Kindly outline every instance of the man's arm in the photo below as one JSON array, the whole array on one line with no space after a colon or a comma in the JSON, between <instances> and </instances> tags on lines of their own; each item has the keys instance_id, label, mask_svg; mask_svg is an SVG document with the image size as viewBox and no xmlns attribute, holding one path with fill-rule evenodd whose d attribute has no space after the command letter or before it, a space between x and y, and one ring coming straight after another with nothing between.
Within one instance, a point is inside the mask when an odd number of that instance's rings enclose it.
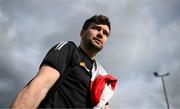
<instances>
[{"instance_id":1,"label":"man's arm","mask_svg":"<svg viewBox=\"0 0 180 109\"><path fill-rule=\"evenodd\" d=\"M38 73L34 79L18 94L16 98L12 104L11 108L36 108L38 107L40 103L46 95L49 90L53 85L59 77L60 75L60 73L55 69L47 65L43 65L40 69Z\"/></svg>"},{"instance_id":2,"label":"man's arm","mask_svg":"<svg viewBox=\"0 0 180 109\"><path fill-rule=\"evenodd\" d=\"M108 104L104 106L104 109L110 109L109 106L109 104Z\"/></svg>"}]
</instances>

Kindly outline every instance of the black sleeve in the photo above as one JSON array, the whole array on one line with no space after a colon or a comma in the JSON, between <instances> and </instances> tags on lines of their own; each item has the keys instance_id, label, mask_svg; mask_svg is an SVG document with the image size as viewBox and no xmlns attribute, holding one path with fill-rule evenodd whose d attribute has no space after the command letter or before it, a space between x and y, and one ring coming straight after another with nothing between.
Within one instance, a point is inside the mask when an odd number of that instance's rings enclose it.
<instances>
[{"instance_id":1,"label":"black sleeve","mask_svg":"<svg viewBox=\"0 0 180 109\"><path fill-rule=\"evenodd\" d=\"M44 64L48 65L54 68L60 72L62 75L63 73L65 70L65 69L69 63L71 63L73 55L74 50L76 46L73 42L62 42L58 44L51 48L47 54L46 55L40 66L40 67Z\"/></svg>"}]
</instances>

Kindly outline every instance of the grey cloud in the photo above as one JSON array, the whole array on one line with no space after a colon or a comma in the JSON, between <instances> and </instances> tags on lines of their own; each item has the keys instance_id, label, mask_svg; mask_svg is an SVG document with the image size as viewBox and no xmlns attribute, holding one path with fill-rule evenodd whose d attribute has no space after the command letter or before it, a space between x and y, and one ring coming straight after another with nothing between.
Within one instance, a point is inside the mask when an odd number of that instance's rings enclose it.
<instances>
[{"instance_id":1,"label":"grey cloud","mask_svg":"<svg viewBox=\"0 0 180 109\"><path fill-rule=\"evenodd\" d=\"M168 25L166 23L166 27L160 28L162 26L157 23L160 23L159 19L154 15L154 11L153 7L154 3L150 2L146 3L147 2L136 2L132 3L128 3L127 7L121 8L125 11L119 11L123 13L117 17L113 21L116 28L115 29L113 34L111 34L112 38L116 37L107 47L106 51L103 52L105 56L101 58L109 57L105 62L106 66L114 72L119 72L119 80L123 79L119 83L123 82L123 84L120 84L118 88L122 89L126 87L120 85L124 84L128 87L132 87L126 82L122 81L130 81L132 86L138 86L136 87L126 89L128 95L123 96L117 93L114 100L112 103L120 99L120 103L119 106L124 108L128 107L147 108L162 108L166 106L163 96L161 81L155 81L152 73L156 70L162 73L169 71L176 75L179 79L179 75L176 73L180 70L173 66L179 66L179 62L177 62L179 58L175 58L173 55L177 52L179 53L179 49L178 45L179 37L177 36L179 32L175 31L179 28L178 20L173 20L178 18L178 16L173 16L177 18L172 17L170 21L168 21ZM177 96L173 99L172 108L179 108L177 101L179 100L178 93L172 93ZM146 79L140 81L146 83L143 85L137 85L138 80L142 77ZM176 24L177 27L165 29L169 25L172 23ZM170 4L171 12L177 11L176 8L171 7L176 4ZM164 3L160 5L167 8L165 9L168 10L168 3ZM168 17L168 14L164 11L166 14L161 15L162 18ZM147 103L147 105L142 106L142 102L135 102L138 101L143 101ZM176 65L170 64L173 60L177 60ZM162 8L156 8L159 13L164 9ZM113 56L106 54L108 52L113 53ZM146 93L147 91L152 92L148 96ZM163 34L159 34L159 31L163 31ZM172 80L170 81L174 81L173 78L167 78ZM158 88L155 86L159 83ZM170 48L171 52L166 48ZM120 89L118 93L122 93ZM142 96L134 96L140 94ZM114 67L110 66L109 64L113 65ZM119 104L113 103L117 106ZM176 35L173 38L172 35ZM179 90L178 88L173 90ZM172 83L170 86L173 86ZM171 89L170 87L166 88ZM159 95L155 94L158 93ZM168 86L169 85L167 81Z\"/></svg>"},{"instance_id":2,"label":"grey cloud","mask_svg":"<svg viewBox=\"0 0 180 109\"><path fill-rule=\"evenodd\" d=\"M167 84L167 88L171 105L175 108L179 108L179 103L180 97L178 96L177 96L180 89L179 87L180 85L177 81L180 77L179 71L180 71L179 67L180 67L179 59L180 59L180 51L179 43L180 39L178 35L180 32L179 33L178 28L180 28L180 20L177 21L170 24L159 33L160 37L160 39L165 39L163 40L159 40L161 48L162 48L162 53L164 54L161 54L162 60L162 70L163 72L167 71L171 72L171 75L167 78L166 82Z\"/></svg>"},{"instance_id":3,"label":"grey cloud","mask_svg":"<svg viewBox=\"0 0 180 109\"><path fill-rule=\"evenodd\" d=\"M111 35L109 41L103 50L97 57L100 62L104 66L106 70L114 75L119 79L115 94L110 102L112 108L125 108L129 109L136 108L140 109L147 108L149 109L154 108L164 108L166 105L163 98L162 85L160 79L154 77L152 73L156 70L163 74L168 71L172 73L166 80L168 95L172 108L179 108L179 100L180 102L179 91L180 91L178 81L180 68L179 58L179 26L179 1L175 0L172 2L159 0L159 1L128 0L96 1L85 0L77 1L51 1L47 0L43 1L41 0L37 1L31 0L27 1L17 0L14 1L10 0L4 1L6 0L0 2L0 32L1 36L0 51L0 98L4 98L6 95L6 99L1 99L0 104L1 107L7 107L20 89L36 74L38 67L49 48L61 41L74 40L78 45L79 39L80 41L79 33L85 19L95 14L104 14L109 16L111 21L112 27Z\"/></svg>"}]
</instances>

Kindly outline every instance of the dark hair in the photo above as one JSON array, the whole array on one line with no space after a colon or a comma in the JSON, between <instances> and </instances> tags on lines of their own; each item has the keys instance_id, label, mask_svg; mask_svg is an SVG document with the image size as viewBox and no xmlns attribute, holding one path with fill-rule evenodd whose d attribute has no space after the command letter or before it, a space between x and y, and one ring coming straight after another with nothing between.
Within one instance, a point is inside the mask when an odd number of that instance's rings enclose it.
<instances>
[{"instance_id":1,"label":"dark hair","mask_svg":"<svg viewBox=\"0 0 180 109\"><path fill-rule=\"evenodd\" d=\"M111 29L109 18L103 15L95 15L85 21L84 24L82 28L82 30L86 30L91 24L103 24L108 26L110 31Z\"/></svg>"}]
</instances>

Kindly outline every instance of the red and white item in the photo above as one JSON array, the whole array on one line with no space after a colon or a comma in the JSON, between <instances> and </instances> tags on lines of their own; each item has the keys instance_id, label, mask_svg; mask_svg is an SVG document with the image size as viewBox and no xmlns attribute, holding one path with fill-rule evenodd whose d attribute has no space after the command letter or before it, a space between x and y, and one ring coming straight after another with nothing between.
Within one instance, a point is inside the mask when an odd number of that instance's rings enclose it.
<instances>
[{"instance_id":1,"label":"red and white item","mask_svg":"<svg viewBox=\"0 0 180 109\"><path fill-rule=\"evenodd\" d=\"M95 105L94 109L99 109L103 108L108 101L109 101L112 96L113 96L115 87L117 80L116 78L106 72L100 64L96 61L93 65L92 74L92 76L90 84L91 99L94 105Z\"/></svg>"}]
</instances>

